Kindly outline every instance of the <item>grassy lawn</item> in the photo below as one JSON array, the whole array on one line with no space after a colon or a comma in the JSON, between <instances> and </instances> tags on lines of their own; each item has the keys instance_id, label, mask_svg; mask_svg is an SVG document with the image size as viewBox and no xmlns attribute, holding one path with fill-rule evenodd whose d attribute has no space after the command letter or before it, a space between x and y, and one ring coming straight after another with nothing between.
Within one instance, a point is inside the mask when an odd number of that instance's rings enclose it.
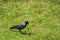
<instances>
[{"instance_id":1,"label":"grassy lawn","mask_svg":"<svg viewBox=\"0 0 60 40\"><path fill-rule=\"evenodd\" d=\"M49 0L0 0L0 40L60 40L60 0L53 0L55 1ZM29 25L23 30L21 31L28 33L25 35L21 34L20 32L16 30L14 31L10 31L10 27L11 27L17 24L19 24L24 20L28 20L29 21ZM30 35L27 34L30 33Z\"/></svg>"}]
</instances>

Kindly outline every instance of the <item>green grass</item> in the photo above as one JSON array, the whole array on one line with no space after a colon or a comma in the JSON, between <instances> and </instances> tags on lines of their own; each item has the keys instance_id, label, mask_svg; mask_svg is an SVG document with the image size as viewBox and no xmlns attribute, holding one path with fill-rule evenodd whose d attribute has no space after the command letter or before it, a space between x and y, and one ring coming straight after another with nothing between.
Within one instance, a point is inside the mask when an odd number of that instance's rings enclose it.
<instances>
[{"instance_id":1,"label":"green grass","mask_svg":"<svg viewBox=\"0 0 60 40\"><path fill-rule=\"evenodd\" d=\"M22 0L24 1L20 0L15 0L17 1L13 0L0 0L0 40L60 40L60 1L58 0L59 1L55 0L56 1L48 0L36 0L38 1L34 0ZM19 24L24 20L28 20L29 21L29 25L23 30L22 31L27 33L31 33L31 35L24 35L20 33L20 32L16 30L17 31L10 31L10 27L11 27L17 24Z\"/></svg>"}]
</instances>

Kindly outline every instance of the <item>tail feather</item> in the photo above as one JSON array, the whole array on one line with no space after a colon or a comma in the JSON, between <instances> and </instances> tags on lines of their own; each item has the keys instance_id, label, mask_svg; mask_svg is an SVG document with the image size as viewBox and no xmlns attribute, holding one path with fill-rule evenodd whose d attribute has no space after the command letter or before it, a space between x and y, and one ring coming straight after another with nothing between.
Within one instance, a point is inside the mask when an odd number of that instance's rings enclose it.
<instances>
[{"instance_id":1,"label":"tail feather","mask_svg":"<svg viewBox=\"0 0 60 40\"><path fill-rule=\"evenodd\" d=\"M14 26L9 29L17 29L16 26Z\"/></svg>"},{"instance_id":2,"label":"tail feather","mask_svg":"<svg viewBox=\"0 0 60 40\"><path fill-rule=\"evenodd\" d=\"M14 27L9 28L12 29L14 29Z\"/></svg>"}]
</instances>

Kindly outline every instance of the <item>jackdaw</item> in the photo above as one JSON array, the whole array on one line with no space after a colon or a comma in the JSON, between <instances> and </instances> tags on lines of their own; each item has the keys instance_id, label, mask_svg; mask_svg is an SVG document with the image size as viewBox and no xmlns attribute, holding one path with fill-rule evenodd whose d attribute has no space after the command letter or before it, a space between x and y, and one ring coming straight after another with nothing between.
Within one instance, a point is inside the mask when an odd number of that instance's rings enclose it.
<instances>
[{"instance_id":1,"label":"jackdaw","mask_svg":"<svg viewBox=\"0 0 60 40\"><path fill-rule=\"evenodd\" d=\"M20 31L22 34L22 31L21 30L25 28L27 25L28 24L29 24L28 20L24 20L20 25L16 25L11 27L10 30L12 29L16 29Z\"/></svg>"}]
</instances>

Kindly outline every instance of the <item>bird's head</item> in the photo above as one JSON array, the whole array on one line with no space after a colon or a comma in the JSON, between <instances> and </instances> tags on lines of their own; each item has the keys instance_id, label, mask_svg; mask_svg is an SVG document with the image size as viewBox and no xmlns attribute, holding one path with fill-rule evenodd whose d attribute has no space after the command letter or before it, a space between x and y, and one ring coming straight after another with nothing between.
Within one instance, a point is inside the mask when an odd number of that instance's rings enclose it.
<instances>
[{"instance_id":1,"label":"bird's head","mask_svg":"<svg viewBox=\"0 0 60 40\"><path fill-rule=\"evenodd\" d=\"M28 20L24 20L24 22L25 24L29 24Z\"/></svg>"}]
</instances>

